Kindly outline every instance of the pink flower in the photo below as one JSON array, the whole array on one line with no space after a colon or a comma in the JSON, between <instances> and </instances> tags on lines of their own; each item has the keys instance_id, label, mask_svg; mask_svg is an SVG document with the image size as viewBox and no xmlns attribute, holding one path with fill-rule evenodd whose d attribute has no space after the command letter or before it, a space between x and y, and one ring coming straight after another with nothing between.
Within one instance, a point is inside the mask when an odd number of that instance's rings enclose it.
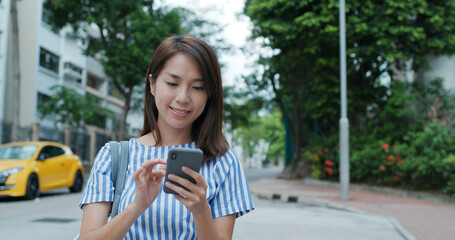
<instances>
[{"instance_id":1,"label":"pink flower","mask_svg":"<svg viewBox=\"0 0 455 240\"><path fill-rule=\"evenodd\" d=\"M383 145L383 149L386 150L388 150L389 147L387 143L384 143Z\"/></svg>"}]
</instances>

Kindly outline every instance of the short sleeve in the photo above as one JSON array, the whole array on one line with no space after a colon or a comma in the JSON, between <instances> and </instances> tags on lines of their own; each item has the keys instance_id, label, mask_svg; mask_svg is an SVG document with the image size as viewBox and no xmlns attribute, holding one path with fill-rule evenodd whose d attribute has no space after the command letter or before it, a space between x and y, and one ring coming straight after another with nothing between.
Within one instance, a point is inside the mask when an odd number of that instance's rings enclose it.
<instances>
[{"instance_id":1,"label":"short sleeve","mask_svg":"<svg viewBox=\"0 0 455 240\"><path fill-rule=\"evenodd\" d=\"M237 156L233 150L229 149L225 154L218 159L215 165L215 178L217 189L214 198L208 203L210 204L213 218L224 216L236 213L236 217L239 217L255 209L254 206L250 190L241 164Z\"/></svg>"},{"instance_id":2,"label":"short sleeve","mask_svg":"<svg viewBox=\"0 0 455 240\"><path fill-rule=\"evenodd\" d=\"M107 142L100 150L95 158L94 164L91 171L87 184L81 198L79 205L80 208L83 208L84 204L92 203L97 202L112 202L114 194L113 189L113 184L111 178L111 160L110 147Z\"/></svg>"}]
</instances>

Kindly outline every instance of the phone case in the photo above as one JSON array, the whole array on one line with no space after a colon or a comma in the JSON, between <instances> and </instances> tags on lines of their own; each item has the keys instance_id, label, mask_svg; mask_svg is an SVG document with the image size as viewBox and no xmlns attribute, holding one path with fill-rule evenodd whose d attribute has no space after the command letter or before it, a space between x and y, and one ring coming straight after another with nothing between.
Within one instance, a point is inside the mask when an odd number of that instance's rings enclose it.
<instances>
[{"instance_id":1,"label":"phone case","mask_svg":"<svg viewBox=\"0 0 455 240\"><path fill-rule=\"evenodd\" d=\"M183 188L189 191L188 189L177 183L173 181L168 179L168 174L173 174L184 178L194 183L196 181L191 177L183 172L182 169L183 166L190 168L197 172L199 172L201 165L203 154L203 152L199 149L173 148L170 148L168 152L166 172L165 175L165 182L169 181L174 184ZM163 189L165 193L178 194L172 190L168 188L164 185Z\"/></svg>"}]
</instances>

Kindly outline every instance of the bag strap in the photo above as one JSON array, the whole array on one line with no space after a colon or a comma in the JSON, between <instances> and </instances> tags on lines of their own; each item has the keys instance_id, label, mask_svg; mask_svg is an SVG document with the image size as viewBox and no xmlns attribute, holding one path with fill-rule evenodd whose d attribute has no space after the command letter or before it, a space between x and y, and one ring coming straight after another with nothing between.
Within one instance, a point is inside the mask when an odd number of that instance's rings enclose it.
<instances>
[{"instance_id":1,"label":"bag strap","mask_svg":"<svg viewBox=\"0 0 455 240\"><path fill-rule=\"evenodd\" d=\"M122 193L123 192L125 179L128 160L129 150L129 141L120 141L120 149L118 141L110 141L111 149L112 178L114 186L114 198L110 215L112 219L117 215L118 211L118 207Z\"/></svg>"}]
</instances>

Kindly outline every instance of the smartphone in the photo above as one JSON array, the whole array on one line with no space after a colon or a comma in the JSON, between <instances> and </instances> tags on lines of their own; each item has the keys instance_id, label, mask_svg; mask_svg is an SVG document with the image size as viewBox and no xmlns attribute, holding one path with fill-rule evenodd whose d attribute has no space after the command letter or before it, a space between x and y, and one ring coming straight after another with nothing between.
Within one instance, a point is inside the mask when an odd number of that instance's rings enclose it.
<instances>
[{"instance_id":1,"label":"smartphone","mask_svg":"<svg viewBox=\"0 0 455 240\"><path fill-rule=\"evenodd\" d=\"M182 171L183 166L187 167L197 172L199 172L201 165L203 154L202 150L198 149L178 148L170 148L168 152L166 169L165 176L165 182L169 181L170 182L189 191L188 189L177 183L173 181L168 179L168 174L173 174L179 176L188 180L194 183L197 183L194 179ZM165 193L174 194L178 194L172 190L167 188L165 184L163 189Z\"/></svg>"}]
</instances>

